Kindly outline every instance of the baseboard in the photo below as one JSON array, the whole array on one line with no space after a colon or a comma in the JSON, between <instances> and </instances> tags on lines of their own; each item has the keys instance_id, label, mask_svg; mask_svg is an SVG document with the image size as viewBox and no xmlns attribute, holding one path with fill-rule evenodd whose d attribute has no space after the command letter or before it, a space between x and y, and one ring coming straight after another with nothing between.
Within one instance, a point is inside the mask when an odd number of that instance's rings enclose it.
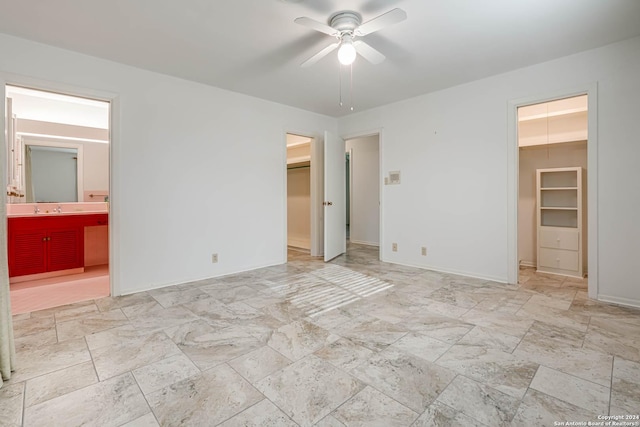
<instances>
[{"instance_id":1,"label":"baseboard","mask_svg":"<svg viewBox=\"0 0 640 427\"><path fill-rule=\"evenodd\" d=\"M9 278L10 284L21 283L23 282L37 280L61 276L72 275L84 273L85 270L84 267L70 269L27 275L19 276L14 276Z\"/></svg>"},{"instance_id":2,"label":"baseboard","mask_svg":"<svg viewBox=\"0 0 640 427\"><path fill-rule=\"evenodd\" d=\"M640 300L630 299L604 295L598 295L597 299L602 302L606 302L629 307L636 308L640 308Z\"/></svg>"},{"instance_id":3,"label":"baseboard","mask_svg":"<svg viewBox=\"0 0 640 427\"><path fill-rule=\"evenodd\" d=\"M351 238L349 239L351 243L364 245L371 246L379 247L379 243L370 242L357 240Z\"/></svg>"},{"instance_id":4,"label":"baseboard","mask_svg":"<svg viewBox=\"0 0 640 427\"><path fill-rule=\"evenodd\" d=\"M406 263L395 262L387 259L382 259L381 261L393 264L396 264L420 269L425 270L433 271L441 273L449 274L453 274L466 277L492 281L503 284L508 284L516 286L516 284L510 284L506 278L489 276L479 275L475 273L471 273L463 271L452 270L448 270L434 267L430 266L418 265Z\"/></svg>"},{"instance_id":5,"label":"baseboard","mask_svg":"<svg viewBox=\"0 0 640 427\"><path fill-rule=\"evenodd\" d=\"M533 268L537 267L537 263L528 261L521 260L519 263L519 266L524 267L529 267Z\"/></svg>"},{"instance_id":6,"label":"baseboard","mask_svg":"<svg viewBox=\"0 0 640 427\"><path fill-rule=\"evenodd\" d=\"M306 250L310 250L311 248L310 240L309 239L299 238L295 238L289 237L287 243L287 245L291 247L304 249Z\"/></svg>"}]
</instances>

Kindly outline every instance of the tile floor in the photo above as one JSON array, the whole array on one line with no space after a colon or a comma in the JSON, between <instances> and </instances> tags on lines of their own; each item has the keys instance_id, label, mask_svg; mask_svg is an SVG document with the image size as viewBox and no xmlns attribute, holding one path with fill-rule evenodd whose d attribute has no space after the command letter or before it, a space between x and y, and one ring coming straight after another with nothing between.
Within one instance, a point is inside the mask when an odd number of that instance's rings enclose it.
<instances>
[{"instance_id":1,"label":"tile floor","mask_svg":"<svg viewBox=\"0 0 640 427\"><path fill-rule=\"evenodd\" d=\"M523 270L519 287L378 262L374 248L350 245L348 253L327 264L293 252L289 264L117 298L107 298L14 316L18 366L13 378L0 389L0 425L51 426L331 426L553 426L555 421L598 421L598 416L612 414L637 415L640 411L640 311L587 300L585 281L534 274L534 270Z\"/></svg>"}]
</instances>

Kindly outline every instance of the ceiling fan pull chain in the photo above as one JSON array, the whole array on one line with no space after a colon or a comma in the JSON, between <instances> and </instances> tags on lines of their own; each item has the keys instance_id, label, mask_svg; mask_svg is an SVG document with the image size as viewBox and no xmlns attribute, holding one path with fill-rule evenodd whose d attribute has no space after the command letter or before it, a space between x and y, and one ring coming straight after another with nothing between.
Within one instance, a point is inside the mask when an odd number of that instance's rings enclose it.
<instances>
[{"instance_id":1,"label":"ceiling fan pull chain","mask_svg":"<svg viewBox=\"0 0 640 427\"><path fill-rule=\"evenodd\" d=\"M339 62L338 61L339 67L339 104L341 108L343 106L342 95L342 64Z\"/></svg>"},{"instance_id":2,"label":"ceiling fan pull chain","mask_svg":"<svg viewBox=\"0 0 640 427\"><path fill-rule=\"evenodd\" d=\"M353 103L353 64L354 63L350 64L350 106L351 104L350 110L352 111L354 110Z\"/></svg>"}]
</instances>

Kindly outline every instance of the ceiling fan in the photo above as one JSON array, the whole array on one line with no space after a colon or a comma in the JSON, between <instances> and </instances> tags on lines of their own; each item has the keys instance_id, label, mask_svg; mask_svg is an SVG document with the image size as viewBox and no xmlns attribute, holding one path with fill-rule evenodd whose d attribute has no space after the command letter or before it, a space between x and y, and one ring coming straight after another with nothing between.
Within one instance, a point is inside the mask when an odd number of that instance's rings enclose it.
<instances>
[{"instance_id":1,"label":"ceiling fan","mask_svg":"<svg viewBox=\"0 0 640 427\"><path fill-rule=\"evenodd\" d=\"M378 64L385 60L384 55L362 40L354 40L358 37L362 37L404 20L408 17L405 11L396 8L362 24L360 14L353 11L343 11L335 13L330 17L328 25L307 17L302 17L295 19L295 23L299 24L334 37L338 40L326 47L301 64L302 67L309 67L336 49L338 49L338 59L342 65L351 65L359 54L372 64Z\"/></svg>"}]
</instances>

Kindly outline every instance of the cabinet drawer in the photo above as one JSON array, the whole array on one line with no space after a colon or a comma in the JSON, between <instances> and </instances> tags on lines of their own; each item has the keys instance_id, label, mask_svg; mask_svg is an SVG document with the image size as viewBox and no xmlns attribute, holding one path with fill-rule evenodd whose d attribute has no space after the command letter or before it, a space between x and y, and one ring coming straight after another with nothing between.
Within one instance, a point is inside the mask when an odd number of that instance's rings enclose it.
<instances>
[{"instance_id":1,"label":"cabinet drawer","mask_svg":"<svg viewBox=\"0 0 640 427\"><path fill-rule=\"evenodd\" d=\"M545 248L540 248L539 253L538 264L543 267L573 271L577 271L579 266L579 252L575 251L555 249Z\"/></svg>"},{"instance_id":2,"label":"cabinet drawer","mask_svg":"<svg viewBox=\"0 0 640 427\"><path fill-rule=\"evenodd\" d=\"M559 229L547 228L541 228L539 235L539 246L543 248L552 248L569 250L573 250L577 251L579 248L579 235L578 230Z\"/></svg>"}]
</instances>

